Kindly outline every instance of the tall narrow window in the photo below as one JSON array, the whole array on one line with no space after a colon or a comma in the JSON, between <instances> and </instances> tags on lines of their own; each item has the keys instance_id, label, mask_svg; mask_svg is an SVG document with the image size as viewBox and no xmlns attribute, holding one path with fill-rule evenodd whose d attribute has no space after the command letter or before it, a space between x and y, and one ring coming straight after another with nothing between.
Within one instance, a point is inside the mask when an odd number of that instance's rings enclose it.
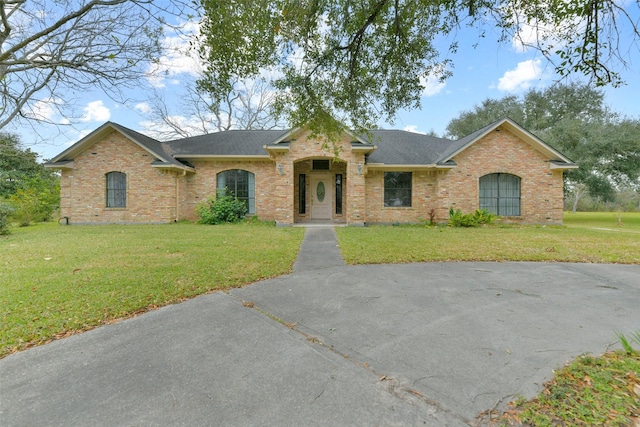
<instances>
[{"instance_id":1,"label":"tall narrow window","mask_svg":"<svg viewBox=\"0 0 640 427\"><path fill-rule=\"evenodd\" d=\"M106 208L126 208L126 174L121 172L110 172L106 174Z\"/></svg>"},{"instance_id":2,"label":"tall narrow window","mask_svg":"<svg viewBox=\"0 0 640 427\"><path fill-rule=\"evenodd\" d=\"M305 214L306 212L306 175L304 174L299 174L299 214Z\"/></svg>"},{"instance_id":3,"label":"tall narrow window","mask_svg":"<svg viewBox=\"0 0 640 427\"><path fill-rule=\"evenodd\" d=\"M343 201L342 192L343 185L342 180L342 174L336 174L335 179L335 198L336 196L335 208L336 214L342 214L342 205Z\"/></svg>"},{"instance_id":4,"label":"tall narrow window","mask_svg":"<svg viewBox=\"0 0 640 427\"><path fill-rule=\"evenodd\" d=\"M227 191L237 199L245 202L249 214L255 214L255 176L253 173L243 170L230 170L219 173L217 176L217 188L219 192Z\"/></svg>"},{"instance_id":5,"label":"tall narrow window","mask_svg":"<svg viewBox=\"0 0 640 427\"><path fill-rule=\"evenodd\" d=\"M384 172L384 206L389 207L411 207L412 177L412 172Z\"/></svg>"},{"instance_id":6,"label":"tall narrow window","mask_svg":"<svg viewBox=\"0 0 640 427\"><path fill-rule=\"evenodd\" d=\"M520 192L521 179L514 175L502 173L495 173L481 177L479 181L480 191L479 205L481 209L485 209L494 214L504 216L520 216L520 202L521 190Z\"/></svg>"}]
</instances>

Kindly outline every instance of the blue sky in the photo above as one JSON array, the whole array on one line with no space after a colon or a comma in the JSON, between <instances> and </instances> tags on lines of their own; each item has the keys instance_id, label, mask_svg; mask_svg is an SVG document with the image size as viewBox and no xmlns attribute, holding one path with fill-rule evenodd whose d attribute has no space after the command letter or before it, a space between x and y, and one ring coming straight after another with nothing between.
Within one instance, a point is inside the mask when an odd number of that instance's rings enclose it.
<instances>
[{"instance_id":1,"label":"blue sky","mask_svg":"<svg viewBox=\"0 0 640 427\"><path fill-rule=\"evenodd\" d=\"M444 83L429 80L422 99L422 109L401 112L394 124L380 123L380 127L402 129L418 132L428 132L432 130L441 136L449 121L488 98L498 99L511 94L519 95L531 88L544 89L558 80L553 69L537 51L523 49L509 42L497 43L498 34L488 34L475 48L471 47L477 42L477 30L463 30L457 36L460 47L457 53L450 56L454 63L453 75ZM78 118L63 133L46 126L35 129L40 135L54 135L44 142L32 143L37 139L34 130L26 128L4 129L20 135L23 142L43 158L51 158L108 120L147 134L152 123L145 113L150 105L147 92L131 93L129 103L116 102L103 93L97 91L78 94ZM169 54L161 60L163 65L155 77L148 79L148 83L177 107L184 81L195 77L199 69L198 62L177 53ZM604 88L606 103L615 111L630 117L640 118L640 55L635 45L627 69L622 69L621 74L627 84L619 88ZM167 47L182 48L185 41L169 33L166 42ZM66 122L66 118L57 116L52 109L50 119L59 122ZM48 114L47 105L42 105L44 114ZM175 108L174 114L181 115Z\"/></svg>"}]
</instances>

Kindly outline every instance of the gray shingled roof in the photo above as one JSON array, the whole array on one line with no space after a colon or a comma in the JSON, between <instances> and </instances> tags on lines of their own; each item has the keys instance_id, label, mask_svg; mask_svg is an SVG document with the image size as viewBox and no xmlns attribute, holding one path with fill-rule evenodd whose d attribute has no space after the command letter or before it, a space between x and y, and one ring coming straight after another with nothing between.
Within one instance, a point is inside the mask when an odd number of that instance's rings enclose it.
<instances>
[{"instance_id":1,"label":"gray shingled roof","mask_svg":"<svg viewBox=\"0 0 640 427\"><path fill-rule=\"evenodd\" d=\"M268 145L286 135L290 130L231 130L223 132L219 132L170 141L162 144L165 149L177 158L184 156L207 155L268 155L263 146Z\"/></svg>"},{"instance_id":2,"label":"gray shingled roof","mask_svg":"<svg viewBox=\"0 0 640 427\"><path fill-rule=\"evenodd\" d=\"M372 136L370 142L377 146L376 150L368 156L368 163L377 163L401 165L431 164L435 164L442 153L448 149L454 142L450 140L427 135L398 130L376 130L371 132Z\"/></svg>"},{"instance_id":3,"label":"gray shingled roof","mask_svg":"<svg viewBox=\"0 0 640 427\"><path fill-rule=\"evenodd\" d=\"M62 165L73 158L92 137L112 127L145 148L157 157L154 165L172 165L181 167L190 166L188 158L199 156L268 156L267 151L263 148L286 138L290 130L232 130L162 142L112 122L108 122L56 157L49 166ZM367 163L372 164L401 165L431 165L448 163L453 155L473 143L486 132L506 121L511 123L510 119L506 118L490 124L456 141L399 130L373 130L358 141L351 144L365 146L375 145L377 149L368 155ZM279 142L279 145L287 146L288 142Z\"/></svg>"},{"instance_id":4,"label":"gray shingled roof","mask_svg":"<svg viewBox=\"0 0 640 427\"><path fill-rule=\"evenodd\" d=\"M164 150L176 158L192 156L223 155L227 156L236 155L267 155L264 147L284 137L291 130L232 130L170 141L162 143ZM368 163L403 164L434 164L440 155L455 142L446 139L398 130L375 130L370 133L370 143L378 147L368 158Z\"/></svg>"},{"instance_id":5,"label":"gray shingled roof","mask_svg":"<svg viewBox=\"0 0 640 427\"><path fill-rule=\"evenodd\" d=\"M486 132L490 129L496 126L497 122L498 123L504 120L500 119L460 139L456 141L451 141L451 144L439 155L438 162L446 161L453 154L475 140L481 135Z\"/></svg>"}]
</instances>

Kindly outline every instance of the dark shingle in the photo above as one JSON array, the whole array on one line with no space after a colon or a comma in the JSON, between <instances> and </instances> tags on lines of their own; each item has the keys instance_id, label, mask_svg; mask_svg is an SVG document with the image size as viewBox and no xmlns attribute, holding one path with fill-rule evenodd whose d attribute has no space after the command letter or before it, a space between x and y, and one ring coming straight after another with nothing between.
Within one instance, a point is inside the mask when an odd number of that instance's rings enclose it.
<instances>
[{"instance_id":1,"label":"dark shingle","mask_svg":"<svg viewBox=\"0 0 640 427\"><path fill-rule=\"evenodd\" d=\"M230 131L219 132L170 141L162 144L175 157L199 155L268 155L263 147L285 136L290 130L228 130Z\"/></svg>"},{"instance_id":2,"label":"dark shingle","mask_svg":"<svg viewBox=\"0 0 640 427\"><path fill-rule=\"evenodd\" d=\"M377 130L371 132L371 143L377 146L377 149L368 156L368 163L379 163L399 165L422 164L435 164L441 153L448 149L455 142L450 140L427 135L398 130Z\"/></svg>"}]
</instances>

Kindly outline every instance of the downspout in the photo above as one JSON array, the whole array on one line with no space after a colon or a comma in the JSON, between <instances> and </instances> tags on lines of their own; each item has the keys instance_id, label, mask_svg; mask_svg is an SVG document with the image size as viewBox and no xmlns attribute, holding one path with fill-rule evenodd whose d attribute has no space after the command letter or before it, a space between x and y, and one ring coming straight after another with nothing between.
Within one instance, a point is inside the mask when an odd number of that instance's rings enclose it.
<instances>
[{"instance_id":1,"label":"downspout","mask_svg":"<svg viewBox=\"0 0 640 427\"><path fill-rule=\"evenodd\" d=\"M175 217L174 222L177 222L179 219L179 195L180 197L179 188L178 176L177 172L174 176L176 192L175 209ZM186 170L182 172L186 173Z\"/></svg>"}]
</instances>

